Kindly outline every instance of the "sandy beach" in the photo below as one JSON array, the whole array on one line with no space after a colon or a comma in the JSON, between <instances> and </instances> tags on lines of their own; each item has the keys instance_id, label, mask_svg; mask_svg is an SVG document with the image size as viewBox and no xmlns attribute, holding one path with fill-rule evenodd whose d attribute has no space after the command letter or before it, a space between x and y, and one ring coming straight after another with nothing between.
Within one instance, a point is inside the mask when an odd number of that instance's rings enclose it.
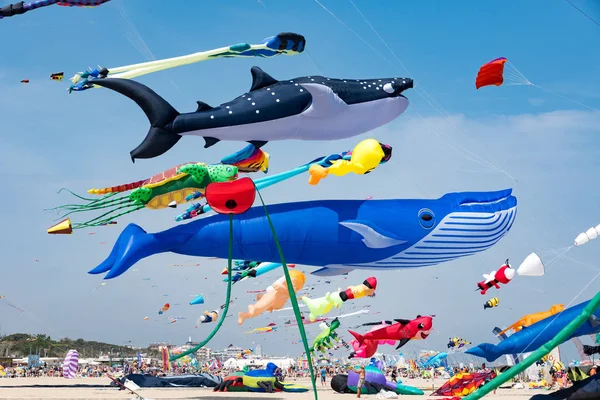
<instances>
[{"instance_id":1,"label":"sandy beach","mask_svg":"<svg viewBox=\"0 0 600 400\"><path fill-rule=\"evenodd\" d=\"M125 391L120 391L113 387L107 387L110 383L109 378L78 378L69 380L58 378L15 378L13 379L0 379L0 399L67 399L71 400L80 399L130 399L136 397ZM305 393L281 393L271 394L249 393L214 393L210 388L155 388L141 389L138 393L148 399L221 399L250 398L259 400L266 399L287 399L308 400L313 399L312 391ZM498 390L496 395L489 395L484 398L492 400L496 399L527 400L536 393L548 393L547 391L533 390L517 390L508 388ZM338 394L331 389L328 382L327 387L318 387L319 398L325 400L339 400L343 398L351 399L356 397L349 394ZM419 396L420 399L441 399L427 395L431 393L431 382L419 379L403 381L406 384L415 386L425 390L426 396ZM297 383L310 387L310 381L305 379L299 379ZM442 384L442 380L435 382L437 388ZM363 396L374 399L376 396ZM78 387L78 385L86 385L87 387ZM45 387L35 387L40 384Z\"/></svg>"}]
</instances>

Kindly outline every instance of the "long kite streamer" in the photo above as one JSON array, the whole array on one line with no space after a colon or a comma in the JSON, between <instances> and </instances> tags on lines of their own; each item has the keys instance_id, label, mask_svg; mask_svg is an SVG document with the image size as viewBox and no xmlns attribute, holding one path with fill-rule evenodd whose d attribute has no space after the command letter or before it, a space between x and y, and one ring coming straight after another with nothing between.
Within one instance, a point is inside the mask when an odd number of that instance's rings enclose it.
<instances>
[{"instance_id":1,"label":"long kite streamer","mask_svg":"<svg viewBox=\"0 0 600 400\"><path fill-rule=\"evenodd\" d=\"M95 80L109 78L129 79L168 69L219 58L248 57L255 57L270 58L281 54L288 55L295 55L303 52L306 42L304 36L294 33L279 33L278 35L264 39L262 43L258 44L241 43L229 46L182 56L159 60L112 68L100 67L79 73L71 78L72 84L68 90L70 94L73 91L81 91L99 86L93 84Z\"/></svg>"}]
</instances>

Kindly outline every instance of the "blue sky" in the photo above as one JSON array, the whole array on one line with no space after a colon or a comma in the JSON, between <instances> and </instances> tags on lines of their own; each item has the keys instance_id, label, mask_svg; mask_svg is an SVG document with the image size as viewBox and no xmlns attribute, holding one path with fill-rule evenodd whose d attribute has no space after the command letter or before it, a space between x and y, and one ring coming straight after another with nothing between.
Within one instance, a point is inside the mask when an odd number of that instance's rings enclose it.
<instances>
[{"instance_id":1,"label":"blue sky","mask_svg":"<svg viewBox=\"0 0 600 400\"><path fill-rule=\"evenodd\" d=\"M217 162L223 156L241 148L240 143L221 143L206 151L200 138L185 138L163 157L131 163L128 152L142 140L149 126L134 102L104 89L66 95L67 81L58 83L48 79L50 73L64 71L66 77L96 64L112 67L145 61L144 42L158 59L243 42L256 42L282 31L300 32L307 38L307 52L296 57L216 60L139 78L181 111L193 110L198 99L215 106L249 90L251 65L258 65L278 79L317 74L341 78L414 77L417 87L405 93L411 102L407 112L389 125L357 138L333 142L270 142L272 173L283 171L325 154L351 149L362 138L373 137L394 147L393 160L370 175L331 178L312 188L303 176L264 191L268 203L329 198L429 198L460 190L495 190L512 187L519 201L519 214L510 234L492 249L477 256L425 269L373 273L381 282L376 298L361 302L382 313L371 318L412 318L418 314L434 313L436 333L424 343L406 345L405 354L424 348L443 350L448 336L461 336L475 343L495 341L490 329L510 324L524 314L545 310L557 302L568 304L597 273L598 242L574 249L553 263L543 278L519 278L499 291L500 307L483 312L484 297L474 291L475 283L509 257L516 266L533 250L549 261L554 250L568 247L578 233L600 222L598 180L600 139L600 54L594 51L600 38L600 29L564 1L505 2L500 6L489 2L383 1L353 0L376 34L349 1L320 0L343 24L314 1L237 0L208 2L141 0L116 0L95 9L50 7L0 21L0 37L5 37L0 65L0 161L3 257L0 263L0 294L30 312L21 313L7 306L0 307L1 332L44 332L55 336L144 345L151 341L184 342L189 336L201 341L212 326L194 329L194 321L206 308L186 305L198 292L208 298L206 310L220 305L226 288L217 285L224 262L161 254L142 261L129 272L94 291L102 279L85 273L105 258L121 229L132 220L151 232L173 226L173 211L141 211L121 220L117 226L80 231L71 236L48 236L45 231L55 215L42 210L72 201L68 195L55 193L63 186L78 192L138 180L186 161ZM258 318L239 329L232 317L210 346L221 347L233 343L246 348L260 342L268 353L299 354L302 348L288 344L299 335L290 327L268 335L245 335L241 332L283 319L284 312ZM481 64L502 55L538 86L504 86L474 90L474 75ZM265 288L278 276L271 275L237 286L235 312L253 300L245 291ZM370 272L355 272L313 292L322 292L362 281ZM152 320L166 301L175 304L169 315L187 317L176 324ZM600 15L591 2L573 1L592 15ZM592 297L597 282L578 296L575 303ZM562 346L569 357L575 357L573 345ZM200 263L200 267L171 267L183 263ZM568 101L549 92L556 92L574 101Z\"/></svg>"}]
</instances>

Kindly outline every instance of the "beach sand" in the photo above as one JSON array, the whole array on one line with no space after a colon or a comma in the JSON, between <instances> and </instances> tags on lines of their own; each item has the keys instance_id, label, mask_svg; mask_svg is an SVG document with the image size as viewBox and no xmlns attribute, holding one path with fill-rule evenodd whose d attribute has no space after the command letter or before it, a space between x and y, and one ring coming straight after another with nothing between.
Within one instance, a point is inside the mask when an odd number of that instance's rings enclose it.
<instances>
[{"instance_id":1,"label":"beach sand","mask_svg":"<svg viewBox=\"0 0 600 400\"><path fill-rule=\"evenodd\" d=\"M70 379L41 377L43 378L28 378L0 379L0 399L66 399L70 400L79 399L131 399L136 397L126 391L120 391L114 387L100 387L111 384L109 378L82 378ZM214 393L210 388L141 388L138 393L148 399L203 399L207 400L220 399L251 398L257 400L269 399L273 400L284 399L311 400L313 396L312 390L306 393L277 393L273 394L255 393ZM489 394L484 399L527 400L536 393L550 393L547 391L520 389L498 389L496 395ZM405 384L418 387L425 391L426 396L398 396L398 398L413 399L435 399L440 400L441 397L428 396L431 392L431 382L420 379L404 380ZM328 378L327 387L318 387L319 399L329 400L355 399L356 395L335 393L330 387ZM310 381L306 379L297 379L296 383L310 387ZM436 388L443 384L442 380L436 380L435 384ZM360 397L368 399L375 399L374 395ZM56 387L35 387L36 385L51 386ZM76 387L76 385L86 385L89 387Z\"/></svg>"}]
</instances>

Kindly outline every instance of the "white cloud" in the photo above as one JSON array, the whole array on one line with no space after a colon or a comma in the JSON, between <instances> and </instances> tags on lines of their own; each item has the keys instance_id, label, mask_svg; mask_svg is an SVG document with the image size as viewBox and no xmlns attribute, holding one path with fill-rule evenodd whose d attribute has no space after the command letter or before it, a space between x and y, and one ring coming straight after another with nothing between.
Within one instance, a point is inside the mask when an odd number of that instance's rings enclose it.
<instances>
[{"instance_id":1,"label":"white cloud","mask_svg":"<svg viewBox=\"0 0 600 400\"><path fill-rule=\"evenodd\" d=\"M529 98L528 101L531 105L538 107L543 106L546 102L546 100L541 98Z\"/></svg>"}]
</instances>

